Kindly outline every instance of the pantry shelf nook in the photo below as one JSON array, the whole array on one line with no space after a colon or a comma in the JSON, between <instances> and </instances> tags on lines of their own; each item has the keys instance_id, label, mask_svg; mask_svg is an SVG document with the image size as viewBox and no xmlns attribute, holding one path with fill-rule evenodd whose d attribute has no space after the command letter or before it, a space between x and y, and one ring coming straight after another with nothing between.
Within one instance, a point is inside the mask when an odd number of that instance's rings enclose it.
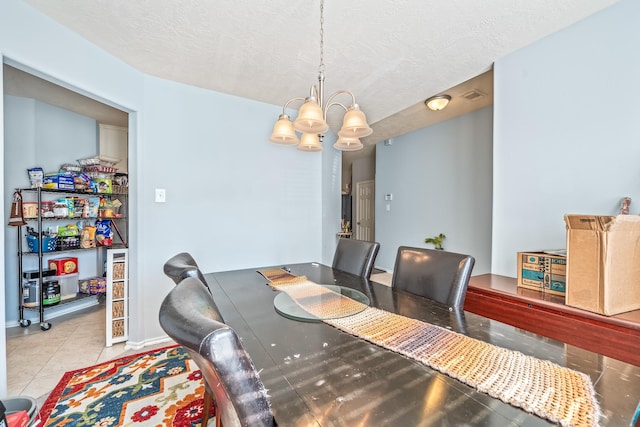
<instances>
[{"instance_id":1,"label":"pantry shelf nook","mask_svg":"<svg viewBox=\"0 0 640 427\"><path fill-rule=\"evenodd\" d=\"M30 327L31 321L25 317L25 310L38 310L40 327L44 331L51 329L51 323L45 319L45 310L89 298L104 298L107 293L107 281L111 277L105 269L110 268L104 261L126 254L128 229L127 216L128 194L124 191L116 194L111 187L103 193L89 190L71 190L36 187L18 190L23 196L23 216L25 224L17 226L18 250L19 314L21 327ZM96 276L79 278L78 267L78 258L73 256L76 251L95 252ZM125 337L125 328L121 327L119 335ZM124 314L118 318L126 324ZM114 250L117 255L110 254ZM119 304L124 304L124 298Z\"/></svg>"}]
</instances>

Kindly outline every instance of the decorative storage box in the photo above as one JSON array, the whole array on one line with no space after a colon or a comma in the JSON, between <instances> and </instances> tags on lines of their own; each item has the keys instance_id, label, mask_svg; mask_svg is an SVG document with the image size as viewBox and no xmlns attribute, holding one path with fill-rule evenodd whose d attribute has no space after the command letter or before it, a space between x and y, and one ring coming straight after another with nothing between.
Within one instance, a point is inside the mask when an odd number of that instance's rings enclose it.
<instances>
[{"instance_id":1,"label":"decorative storage box","mask_svg":"<svg viewBox=\"0 0 640 427\"><path fill-rule=\"evenodd\" d=\"M557 254L558 251L550 251L551 253L543 251L537 251L533 252L518 252L518 277L517 286L524 288L531 289L564 296L566 289L566 267L567 263L566 256Z\"/></svg>"},{"instance_id":2,"label":"decorative storage box","mask_svg":"<svg viewBox=\"0 0 640 427\"><path fill-rule=\"evenodd\" d=\"M640 215L601 216L587 215L564 215L567 229L567 285L566 304L578 308L609 316L633 310L640 309Z\"/></svg>"},{"instance_id":3,"label":"decorative storage box","mask_svg":"<svg viewBox=\"0 0 640 427\"><path fill-rule=\"evenodd\" d=\"M52 258L48 260L49 269L54 270L58 276L77 273L78 271L78 258L74 257L67 257L63 258Z\"/></svg>"}]
</instances>

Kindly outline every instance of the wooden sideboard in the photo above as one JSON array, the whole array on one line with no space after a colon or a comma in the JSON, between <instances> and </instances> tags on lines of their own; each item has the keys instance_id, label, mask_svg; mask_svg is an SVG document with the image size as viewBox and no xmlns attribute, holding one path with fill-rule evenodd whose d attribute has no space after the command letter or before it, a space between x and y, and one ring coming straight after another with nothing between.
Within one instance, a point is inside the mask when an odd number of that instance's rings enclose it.
<instances>
[{"instance_id":1,"label":"wooden sideboard","mask_svg":"<svg viewBox=\"0 0 640 427\"><path fill-rule=\"evenodd\" d=\"M464 308L468 311L535 333L629 363L640 366L640 310L624 313L614 316L604 316L564 305L564 297L516 287L516 278L490 274L485 274L472 277L468 287Z\"/></svg>"}]
</instances>

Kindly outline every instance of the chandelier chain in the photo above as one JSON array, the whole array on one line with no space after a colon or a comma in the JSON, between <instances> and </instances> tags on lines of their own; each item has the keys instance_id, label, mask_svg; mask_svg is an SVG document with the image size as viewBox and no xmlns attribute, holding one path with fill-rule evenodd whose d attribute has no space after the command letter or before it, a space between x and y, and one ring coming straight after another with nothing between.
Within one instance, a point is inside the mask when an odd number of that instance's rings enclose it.
<instances>
[{"instance_id":1,"label":"chandelier chain","mask_svg":"<svg viewBox=\"0 0 640 427\"><path fill-rule=\"evenodd\" d=\"M324 52L323 54L324 48L324 0L320 0L320 58L319 73L324 75Z\"/></svg>"}]
</instances>

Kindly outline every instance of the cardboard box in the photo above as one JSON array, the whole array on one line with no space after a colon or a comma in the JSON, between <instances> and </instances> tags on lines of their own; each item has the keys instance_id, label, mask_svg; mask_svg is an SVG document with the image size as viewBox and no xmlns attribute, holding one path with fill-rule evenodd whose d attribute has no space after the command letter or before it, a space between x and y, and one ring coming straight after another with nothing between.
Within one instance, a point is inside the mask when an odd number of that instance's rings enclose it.
<instances>
[{"instance_id":1,"label":"cardboard box","mask_svg":"<svg viewBox=\"0 0 640 427\"><path fill-rule=\"evenodd\" d=\"M75 189L74 177L73 175L57 174L46 174L44 177L43 188L48 189L73 190Z\"/></svg>"},{"instance_id":2,"label":"cardboard box","mask_svg":"<svg viewBox=\"0 0 640 427\"><path fill-rule=\"evenodd\" d=\"M567 259L568 263L566 305L606 315L613 315L633 310L640 309L640 215L601 216L587 215L564 215L567 229Z\"/></svg>"},{"instance_id":3,"label":"cardboard box","mask_svg":"<svg viewBox=\"0 0 640 427\"><path fill-rule=\"evenodd\" d=\"M94 192L99 193L111 194L113 190L112 189L112 180L104 178L93 178L91 181L91 188Z\"/></svg>"},{"instance_id":4,"label":"cardboard box","mask_svg":"<svg viewBox=\"0 0 640 427\"><path fill-rule=\"evenodd\" d=\"M535 251L531 252L518 252L518 275L517 286L519 287L541 291L548 293L562 296L565 295L566 285L566 256L542 251Z\"/></svg>"},{"instance_id":5,"label":"cardboard box","mask_svg":"<svg viewBox=\"0 0 640 427\"><path fill-rule=\"evenodd\" d=\"M57 276L61 276L70 274L74 274L78 272L78 257L66 257L64 258L52 258L48 260L48 268L55 271Z\"/></svg>"}]
</instances>

